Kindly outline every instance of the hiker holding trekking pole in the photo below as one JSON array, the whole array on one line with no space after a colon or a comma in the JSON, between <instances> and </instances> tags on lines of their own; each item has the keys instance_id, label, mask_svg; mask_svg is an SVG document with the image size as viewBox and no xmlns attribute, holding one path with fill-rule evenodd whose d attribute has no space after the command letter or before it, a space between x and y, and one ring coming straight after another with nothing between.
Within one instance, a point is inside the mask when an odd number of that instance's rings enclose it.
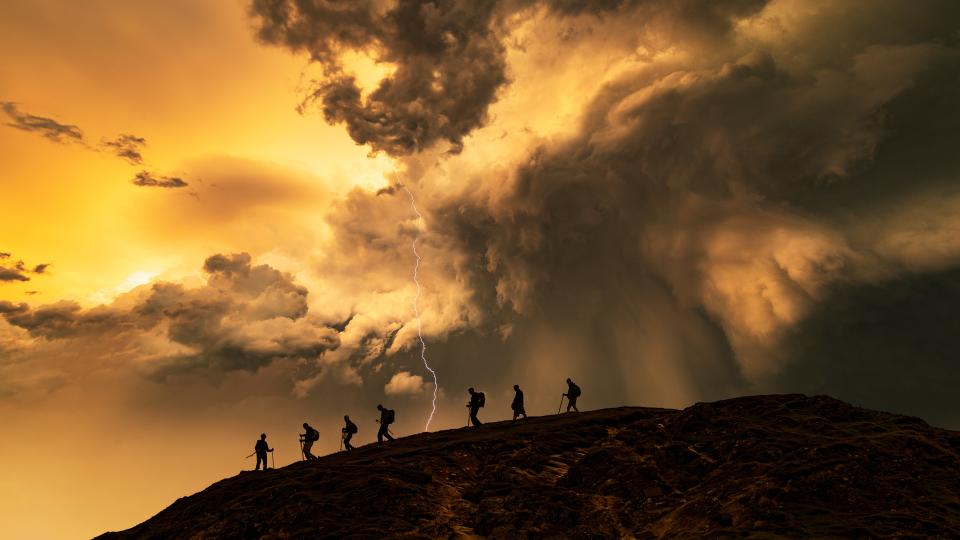
<instances>
[{"instance_id":1,"label":"hiker holding trekking pole","mask_svg":"<svg viewBox=\"0 0 960 540\"><path fill-rule=\"evenodd\" d=\"M482 423L477 416L479 409L485 406L485 394L482 392L476 392L472 387L467 389L470 396L470 400L466 405L469 409L468 422L468 426L473 425L473 427L479 427Z\"/></svg>"},{"instance_id":2,"label":"hiker holding trekking pole","mask_svg":"<svg viewBox=\"0 0 960 540\"><path fill-rule=\"evenodd\" d=\"M580 412L577 406L577 398L582 394L580 387L573 382L569 377L566 381L568 385L568 392L562 395L568 399L568 403L566 412L570 412L571 408L576 412ZM561 400L561 407L562 405L562 398ZM559 415L559 408L558 413Z\"/></svg>"},{"instance_id":3,"label":"hiker holding trekking pole","mask_svg":"<svg viewBox=\"0 0 960 540\"><path fill-rule=\"evenodd\" d=\"M267 455L268 452L272 453L275 450L269 447L266 441L266 434L262 433L259 440L255 444L254 455L255 453L257 459L256 464L255 471L259 470L262 462L263 466L264 471L268 470Z\"/></svg>"}]
</instances>

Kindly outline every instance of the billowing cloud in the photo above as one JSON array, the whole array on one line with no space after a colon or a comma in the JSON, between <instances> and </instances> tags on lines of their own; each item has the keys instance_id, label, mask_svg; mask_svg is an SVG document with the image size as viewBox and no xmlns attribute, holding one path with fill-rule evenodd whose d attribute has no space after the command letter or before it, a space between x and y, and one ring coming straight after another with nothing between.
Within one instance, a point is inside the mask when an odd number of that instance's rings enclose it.
<instances>
[{"instance_id":1,"label":"billowing cloud","mask_svg":"<svg viewBox=\"0 0 960 540\"><path fill-rule=\"evenodd\" d=\"M305 103L318 102L328 123L344 123L352 138L360 144L369 144L373 150L400 156L421 150L441 141L447 141L455 153L462 148L463 137L485 121L489 104L495 100L497 89L507 81L502 13L497 3L488 1L465 1L430 3L401 1L392 5L381 1L339 2L327 0L309 3L284 0L254 0L252 10L259 23L258 37L265 42L308 53L312 61L322 64L324 75L311 90ZM392 70L368 95L364 95L355 77L343 65L343 56L348 50L369 55Z\"/></svg>"},{"instance_id":2,"label":"billowing cloud","mask_svg":"<svg viewBox=\"0 0 960 540\"><path fill-rule=\"evenodd\" d=\"M389 381L384 387L384 393L387 395L414 395L422 393L424 389L424 382L422 377L418 375L414 375L404 370L393 375Z\"/></svg>"},{"instance_id":3,"label":"billowing cloud","mask_svg":"<svg viewBox=\"0 0 960 540\"><path fill-rule=\"evenodd\" d=\"M50 341L125 343L136 352L133 357L141 370L156 377L165 377L171 374L196 371L214 375L240 370L254 371L281 357L314 361L326 351L338 347L337 331L309 314L306 301L307 290L294 282L291 276L266 265L253 265L247 253L230 255L214 255L205 261L206 285L190 288L177 283L161 282L135 290L112 304L85 309L75 302L63 301L32 308L24 304L0 303L0 313L10 325L25 330L32 337Z\"/></svg>"},{"instance_id":4,"label":"billowing cloud","mask_svg":"<svg viewBox=\"0 0 960 540\"><path fill-rule=\"evenodd\" d=\"M475 342L462 334L464 327L489 337L500 328L509 328L505 349L483 344L500 358L483 362L489 373L517 370L510 361L535 366L544 354L611 394L686 401L712 395L769 388L790 389L779 376L808 360L793 336L827 311L834 296L851 287L899 288L910 273L952 268L959 256L953 234L957 198L948 188L960 164L945 142L960 124L952 103L958 96L960 49L950 21L960 14L953 3L939 3L921 14L907 2L884 2L886 16L910 21L909 31L889 25L870 8L822 3L809 10L801 2L624 2L600 19L565 5L552 7L566 47L597 51L596 63L610 66L583 107L575 130L557 138L541 137L518 153L482 128L461 154L434 166L435 153L406 157L406 183L429 195L419 201L428 225L423 243L440 251L445 273L468 290L457 307L476 316L441 322L428 330L444 352L460 359ZM393 225L366 221L362 245L372 249ZM363 196L353 207L385 208L389 190ZM846 39L832 48L818 42L825 31ZM454 386L488 374L450 373ZM512 160L488 165L499 150ZM409 344L409 333L400 332L395 343ZM537 77L537 67L512 77ZM807 332L814 342L827 334ZM605 24L619 32L601 32Z\"/></svg>"},{"instance_id":5,"label":"billowing cloud","mask_svg":"<svg viewBox=\"0 0 960 540\"><path fill-rule=\"evenodd\" d=\"M189 184L181 178L156 175L148 171L141 171L135 175L132 183L137 186L144 187L179 188L187 187Z\"/></svg>"},{"instance_id":6,"label":"billowing cloud","mask_svg":"<svg viewBox=\"0 0 960 540\"><path fill-rule=\"evenodd\" d=\"M143 156L141 152L146 144L145 138L127 134L122 134L113 139L105 139L101 142L101 146L110 151L115 155L134 165L139 165L143 163Z\"/></svg>"},{"instance_id":7,"label":"billowing cloud","mask_svg":"<svg viewBox=\"0 0 960 540\"><path fill-rule=\"evenodd\" d=\"M15 268L11 268L0 266L0 282L7 281L28 281L31 279L23 273L21 269Z\"/></svg>"},{"instance_id":8,"label":"billowing cloud","mask_svg":"<svg viewBox=\"0 0 960 540\"><path fill-rule=\"evenodd\" d=\"M5 319L23 340L67 341L98 334L118 341L151 374L261 370L281 357L296 396L311 396L338 383L370 398L431 382L416 353L412 241L420 254L422 330L449 396L476 385L496 393L520 382L532 401L569 375L582 382L587 396L607 404L639 401L670 405L765 389L806 390L783 379L783 373L804 373L805 347L828 342L827 311L835 300L852 312L923 277L942 282L960 259L955 231L957 156L950 143L960 123L955 107L960 59L953 21L960 7L935 1L925 11L899 0L873 6L792 0L565 2L304 2L259 0L252 7L261 40L309 54L325 71L309 92L331 123L343 123L356 141L398 157L399 170L379 187L319 193L274 171L231 162L214 183L193 182L205 204L177 206L161 197L152 228L175 216L176 237L193 227L236 230L258 252L297 269L297 283L255 266L249 256L215 256L206 261L204 286L159 282L117 303L93 308L61 303L7 312ZM367 56L389 69L372 89L351 78L351 57ZM261 238L245 225L254 218L270 223L270 234ZM141 185L158 186L175 179L143 173ZM401 185L409 186L425 219L418 220Z\"/></svg>"},{"instance_id":9,"label":"billowing cloud","mask_svg":"<svg viewBox=\"0 0 960 540\"><path fill-rule=\"evenodd\" d=\"M51 141L58 143L78 142L83 144L84 140L83 132L76 125L64 124L50 118L20 112L15 102L1 102L0 106L11 121L6 125L20 130L39 134Z\"/></svg>"}]
</instances>

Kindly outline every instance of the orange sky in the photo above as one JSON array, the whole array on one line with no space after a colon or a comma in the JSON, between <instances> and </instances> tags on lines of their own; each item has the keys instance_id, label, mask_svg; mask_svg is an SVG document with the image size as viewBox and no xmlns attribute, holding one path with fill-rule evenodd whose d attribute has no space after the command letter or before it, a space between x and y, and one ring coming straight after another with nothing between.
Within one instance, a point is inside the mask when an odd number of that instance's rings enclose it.
<instances>
[{"instance_id":1,"label":"orange sky","mask_svg":"<svg viewBox=\"0 0 960 540\"><path fill-rule=\"evenodd\" d=\"M306 178L325 180L327 189L342 190L351 185L380 185L388 161L366 159L366 153L337 128L296 114L296 89L306 62L292 55L256 44L241 2L100 2L81 4L53 1L3 5L2 30L4 37L0 86L5 100L17 101L22 109L81 126L91 141L129 131L147 138L146 156L151 169L202 180L190 167L201 160L240 158L294 171ZM27 290L38 290L44 299L71 298L84 302L111 297L117 289L129 288L138 275L180 275L196 267L195 261L215 249L201 231L179 239L174 253L158 231L144 230L142 207L147 198L168 198L170 205L207 204L203 199L190 201L185 193L144 193L128 181L138 169L107 155L78 147L60 146L27 133L5 128L0 135L3 168L0 228L17 233L4 239L4 249L27 261L52 262L51 274L26 286L4 290L4 297L25 301Z\"/></svg>"}]
</instances>

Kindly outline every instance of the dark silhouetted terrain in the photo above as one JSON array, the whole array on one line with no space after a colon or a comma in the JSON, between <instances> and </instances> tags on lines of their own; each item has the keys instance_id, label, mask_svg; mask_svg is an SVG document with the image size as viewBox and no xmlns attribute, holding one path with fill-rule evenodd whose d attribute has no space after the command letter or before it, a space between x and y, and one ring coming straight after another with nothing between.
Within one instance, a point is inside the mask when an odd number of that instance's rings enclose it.
<instances>
[{"instance_id":1,"label":"dark silhouetted terrain","mask_svg":"<svg viewBox=\"0 0 960 540\"><path fill-rule=\"evenodd\" d=\"M489 423L476 430L453 430L407 437L384 447L369 446L264 473L245 472L178 501L149 520L125 532L104 534L101 538L365 538L372 537L437 538L469 536L500 538L553 537L577 538L742 536L839 537L894 536L960 538L960 433L934 428L919 419L862 409L824 396L777 395L749 397L696 405L682 411L644 408L621 408L531 419L527 424Z\"/></svg>"}]
</instances>

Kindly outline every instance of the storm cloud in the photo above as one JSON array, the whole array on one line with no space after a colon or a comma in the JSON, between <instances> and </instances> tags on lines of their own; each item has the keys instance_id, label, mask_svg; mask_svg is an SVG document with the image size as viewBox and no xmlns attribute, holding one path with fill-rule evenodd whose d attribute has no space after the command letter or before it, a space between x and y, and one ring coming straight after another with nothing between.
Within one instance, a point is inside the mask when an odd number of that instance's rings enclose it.
<instances>
[{"instance_id":1,"label":"storm cloud","mask_svg":"<svg viewBox=\"0 0 960 540\"><path fill-rule=\"evenodd\" d=\"M404 155L424 149L440 141L448 142L453 153L462 149L463 137L485 122L489 104L494 101L498 88L507 81L502 13L496 1L417 2L404 0L391 5L380 1L340 2L336 1L304 2L284 0L254 0L251 9L259 24L258 36L262 41L306 53L323 67L324 75L310 90L303 106L317 101L328 123L344 123L351 137L359 144L369 144L373 151L384 151L392 155ZM392 71L365 97L353 75L343 68L342 54L349 51L370 54L376 62L392 67Z\"/></svg>"},{"instance_id":2,"label":"storm cloud","mask_svg":"<svg viewBox=\"0 0 960 540\"><path fill-rule=\"evenodd\" d=\"M205 261L203 286L163 281L127 294L111 305L88 308L69 303L2 307L18 342L78 342L96 335L123 344L134 364L158 380L189 373L260 373L281 358L292 393L300 398L339 386L359 392L358 403L385 397L424 408L431 380L418 357L411 243L417 241L423 290L418 302L429 359L440 375L440 404L458 402L469 385L508 401L514 382L526 388L531 410L541 409L566 375L582 383L589 406L637 403L676 406L748 392L825 390L864 405L891 406L949 423L960 416L942 396L922 392L945 362L938 356L909 383L885 374L886 388L865 374L877 352L864 344L902 343L890 350L906 351L912 326L924 324L924 338L948 351L958 339L951 326L921 315L926 295L952 295L960 253L954 134L960 129L960 45L955 26L960 6L933 0L922 9L901 0L865 4L788 0L561 2L307 2L258 0L251 7L261 41L308 54L324 71L308 93L330 123L344 124L354 141L397 157L398 170L382 184L322 197L323 211L309 212L317 239L303 238L307 223L270 212L271 235L259 252L298 260L298 279L242 255L218 255ZM272 170L220 211L197 207L197 223L213 229L249 220L254 202L289 209L309 196L267 196ZM389 69L375 88L366 89L350 74L349 55L366 55ZM890 352L879 359L887 374L903 367L903 355ZM139 185L161 187L170 179L145 172ZM414 193L423 219L416 218L403 185ZM818 379L823 370L852 375ZM296 251L276 248L294 237ZM855 349L839 344L849 334Z\"/></svg>"},{"instance_id":3,"label":"storm cloud","mask_svg":"<svg viewBox=\"0 0 960 540\"><path fill-rule=\"evenodd\" d=\"M442 167L432 166L437 154L408 155L405 183L430 196L419 202L429 224L422 242L443 260L444 274L469 290L456 309L472 315L427 326L432 338L444 340L433 353L461 359L446 381L454 387L473 380L508 382L493 374L544 368L544 355L615 399L676 403L751 391L811 389L799 379L782 378L810 361L796 339L799 329L816 327L846 290L895 291L924 274L935 280L960 263L954 216L960 200L952 185L960 166L949 141L960 126L960 115L952 105L960 96L960 50L954 27L960 8L949 2L933 2L921 11L909 2L890 0L871 6L822 2L623 2L606 4L602 13L563 2L550 5L545 16L564 46L604 52L595 62L611 65L568 136L536 140L510 164L478 165L477 160L507 146L466 147L459 156L441 156ZM401 201L385 191L353 195L352 209L363 217ZM368 230L355 240L375 252L397 223L367 222L342 231ZM869 405L882 403L847 386L832 388L837 395ZM917 385L903 391L925 415L934 409ZM825 332L803 331L809 348L825 339ZM957 339L943 328L935 331L946 348ZM398 334L394 349L410 346L407 328ZM274 25L273 30L297 28L310 37L309 27ZM288 11L283 21L306 20ZM466 367L474 357L484 370ZM833 44L825 35L844 37Z\"/></svg>"}]
</instances>

